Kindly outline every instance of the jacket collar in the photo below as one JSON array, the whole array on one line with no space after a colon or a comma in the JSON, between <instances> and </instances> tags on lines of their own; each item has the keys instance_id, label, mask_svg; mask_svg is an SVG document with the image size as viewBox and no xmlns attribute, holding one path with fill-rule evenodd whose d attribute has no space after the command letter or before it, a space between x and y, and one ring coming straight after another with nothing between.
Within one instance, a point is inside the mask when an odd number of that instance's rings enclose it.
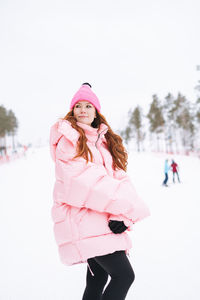
<instances>
[{"instance_id":1,"label":"jacket collar","mask_svg":"<svg viewBox=\"0 0 200 300\"><path fill-rule=\"evenodd\" d=\"M88 125L78 122L77 121L77 125L82 128L85 132L86 136L88 140L89 141L94 143L95 142L98 140L104 140L105 142L104 134L108 131L108 127L106 124L102 123L100 124L99 128L94 128ZM60 120L57 124L57 130L56 130L59 134L59 138L63 135L69 140L71 141L74 146L78 140L79 136L80 136L79 132L72 127L70 122L66 120ZM56 144L57 143L58 139L57 137L55 142L54 140L54 144Z\"/></svg>"},{"instance_id":2,"label":"jacket collar","mask_svg":"<svg viewBox=\"0 0 200 300\"><path fill-rule=\"evenodd\" d=\"M77 125L82 128L85 132L87 139L91 142L95 142L99 139L100 140L104 139L104 135L108 130L108 126L106 124L102 123L100 124L99 128L95 128L83 123L77 122Z\"/></svg>"},{"instance_id":3,"label":"jacket collar","mask_svg":"<svg viewBox=\"0 0 200 300\"><path fill-rule=\"evenodd\" d=\"M105 135L106 131L107 133L108 127L106 124L102 123L100 124L99 128L95 128L83 123L77 122L77 125L83 129L84 129L84 130L86 134L95 135L101 134L103 131Z\"/></svg>"}]
</instances>

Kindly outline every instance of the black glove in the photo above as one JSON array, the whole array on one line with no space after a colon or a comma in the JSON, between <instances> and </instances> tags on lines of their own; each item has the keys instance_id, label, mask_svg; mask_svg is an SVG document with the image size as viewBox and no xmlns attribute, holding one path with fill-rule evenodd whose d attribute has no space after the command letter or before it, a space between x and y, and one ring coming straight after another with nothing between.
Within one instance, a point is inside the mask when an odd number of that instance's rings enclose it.
<instances>
[{"instance_id":1,"label":"black glove","mask_svg":"<svg viewBox=\"0 0 200 300\"><path fill-rule=\"evenodd\" d=\"M118 234L123 232L129 227L125 226L125 225L123 221L110 220L108 225L110 229L113 233Z\"/></svg>"}]
</instances>

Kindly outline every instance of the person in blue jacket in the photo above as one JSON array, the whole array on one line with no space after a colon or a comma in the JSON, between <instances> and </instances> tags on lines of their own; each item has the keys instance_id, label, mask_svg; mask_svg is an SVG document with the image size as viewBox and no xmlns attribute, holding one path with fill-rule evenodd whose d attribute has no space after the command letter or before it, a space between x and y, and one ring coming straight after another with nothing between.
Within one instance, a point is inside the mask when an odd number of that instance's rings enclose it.
<instances>
[{"instance_id":1,"label":"person in blue jacket","mask_svg":"<svg viewBox=\"0 0 200 300\"><path fill-rule=\"evenodd\" d=\"M163 182L164 187L165 186L169 186L167 185L168 179L168 172L170 169L170 165L168 163L168 159L166 159L165 162L164 168L165 178Z\"/></svg>"}]
</instances>

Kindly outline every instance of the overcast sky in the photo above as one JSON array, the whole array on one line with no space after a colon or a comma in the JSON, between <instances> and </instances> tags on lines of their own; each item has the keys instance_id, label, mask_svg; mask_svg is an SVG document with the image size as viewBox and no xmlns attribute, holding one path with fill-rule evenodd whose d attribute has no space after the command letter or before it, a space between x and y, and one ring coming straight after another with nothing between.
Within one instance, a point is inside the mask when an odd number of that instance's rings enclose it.
<instances>
[{"instance_id":1,"label":"overcast sky","mask_svg":"<svg viewBox=\"0 0 200 300\"><path fill-rule=\"evenodd\" d=\"M58 118L63 116L68 112L71 99L82 83L86 81L91 83L94 91L100 99L103 114L114 129L125 125L127 111L138 104L142 106L146 113L153 96L156 92L161 99L166 96L169 91L175 95L180 92L187 96L191 101L195 101L196 95L194 88L200 78L200 73L196 69L196 65L200 64L200 0L171 0L166 1L158 0L110 0L71 0L17 0L0 0L0 104L14 111L19 121L18 139L25 143L38 140L47 141L49 134L49 128Z\"/></svg>"}]
</instances>

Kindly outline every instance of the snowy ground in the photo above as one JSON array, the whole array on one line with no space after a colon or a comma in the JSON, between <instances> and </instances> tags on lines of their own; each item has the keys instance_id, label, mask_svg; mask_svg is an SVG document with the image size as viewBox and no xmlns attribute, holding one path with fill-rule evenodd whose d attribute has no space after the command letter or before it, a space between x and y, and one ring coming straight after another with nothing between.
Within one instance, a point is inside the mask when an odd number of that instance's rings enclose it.
<instances>
[{"instance_id":1,"label":"snowy ground","mask_svg":"<svg viewBox=\"0 0 200 300\"><path fill-rule=\"evenodd\" d=\"M129 174L132 178L138 192L149 206L152 216L134 225L134 230L131 234L133 242L130 259L137 277L128 294L127 300L200 300L200 261L199 257L200 249L200 235L199 231L200 225L200 200L199 191L200 159L181 156L173 157L180 165L181 184L173 184L170 177L170 184L169 188L160 186L163 180L163 168L165 156L145 153L139 154L134 153L129 155ZM52 200L52 192L54 181L54 167L49 155L48 147L37 150L31 150L26 157L4 165L0 165L0 235L1 239L0 258L0 300L81 300L82 295L85 285L86 264L67 267L60 263L56 246L53 235L53 226L50 215Z\"/></svg>"}]
</instances>

